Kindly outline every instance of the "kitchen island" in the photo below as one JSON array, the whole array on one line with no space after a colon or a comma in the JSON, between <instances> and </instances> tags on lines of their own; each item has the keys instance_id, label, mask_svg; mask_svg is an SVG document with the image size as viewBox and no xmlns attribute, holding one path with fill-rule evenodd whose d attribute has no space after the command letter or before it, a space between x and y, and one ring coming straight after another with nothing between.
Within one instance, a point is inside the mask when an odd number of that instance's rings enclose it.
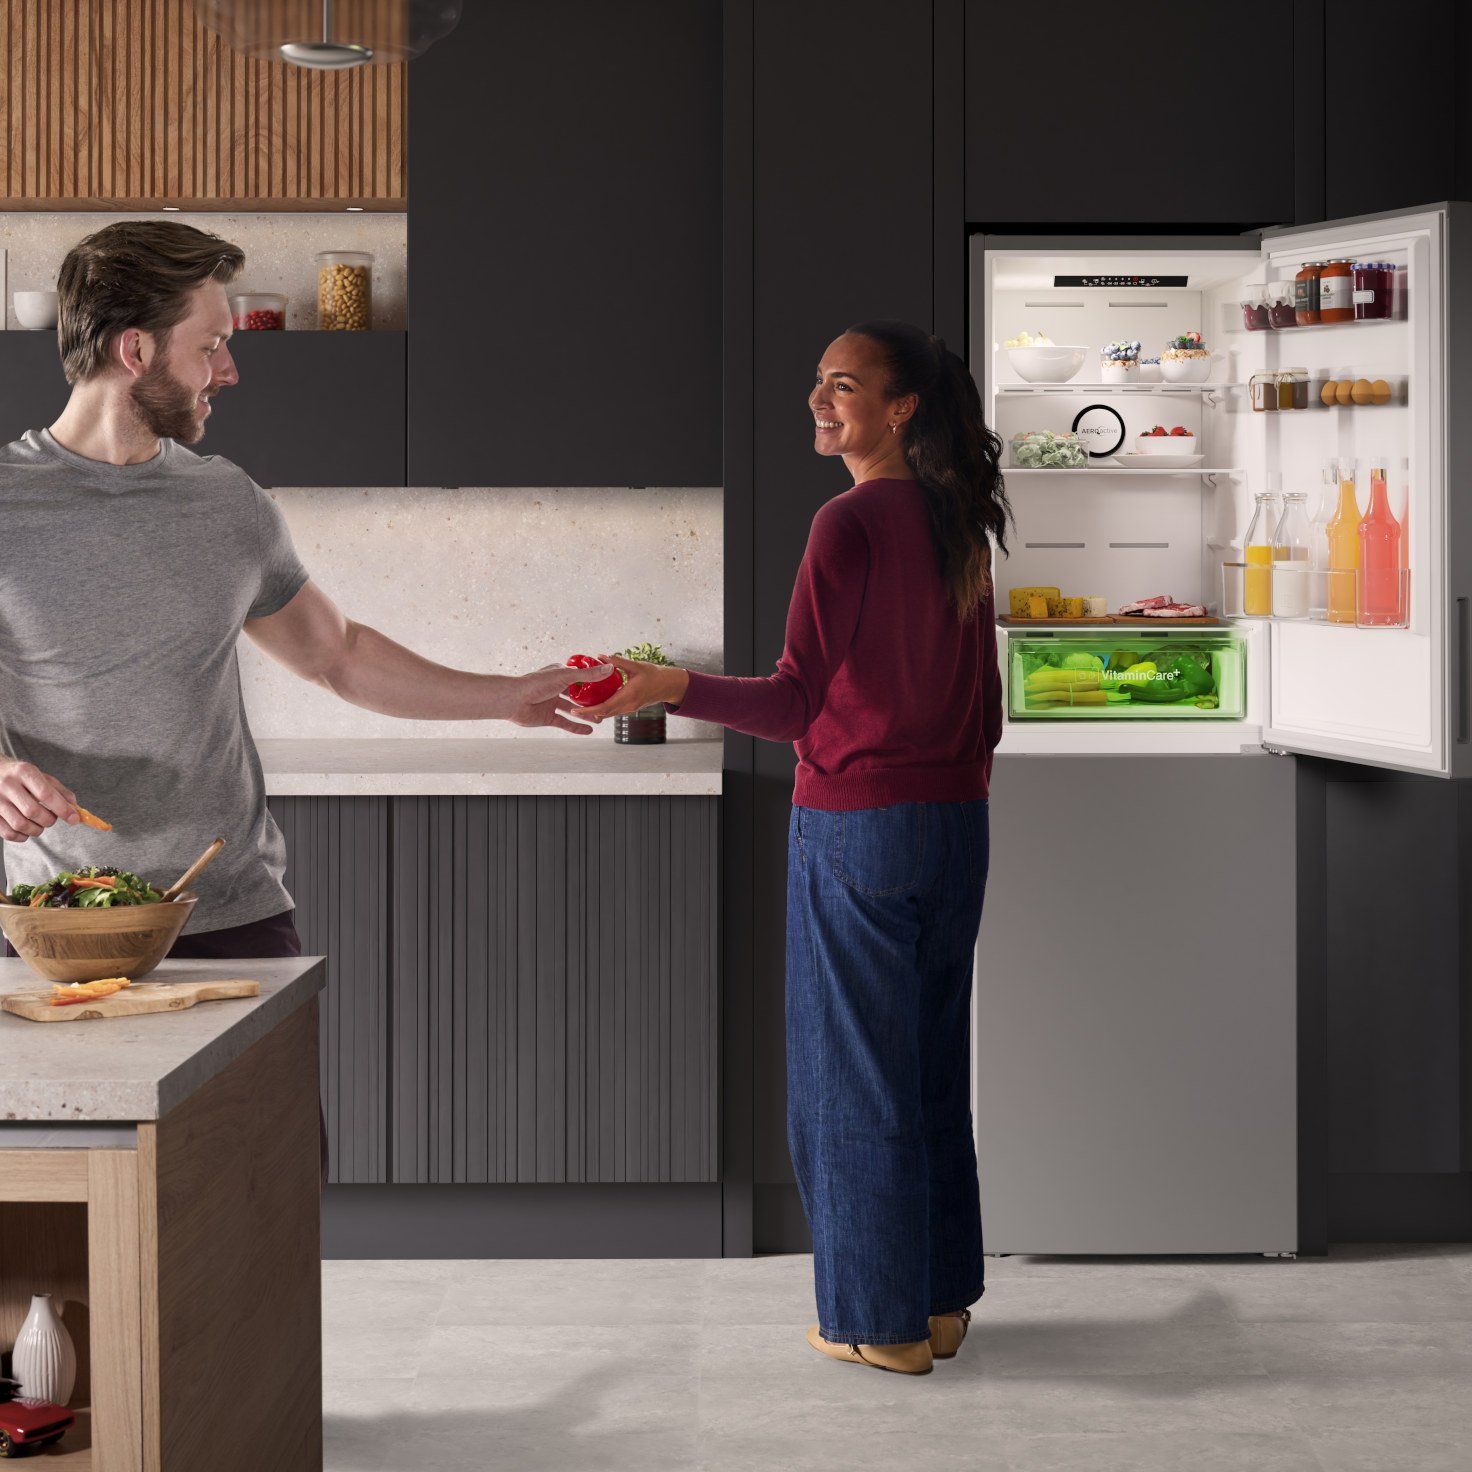
<instances>
[{"instance_id":1,"label":"kitchen island","mask_svg":"<svg viewBox=\"0 0 1472 1472\"><path fill-rule=\"evenodd\" d=\"M0 1347L8 1354L34 1293L51 1293L76 1344L79 1374L71 1403L78 1422L44 1464L111 1472L231 1472L238 1468L318 1469L322 1466L318 1078L318 997L326 972L321 958L164 963L147 979L160 982L246 977L260 981L260 996L153 1015L44 1024L0 1013ZM47 988L20 960L0 960L0 993Z\"/></svg>"}]
</instances>

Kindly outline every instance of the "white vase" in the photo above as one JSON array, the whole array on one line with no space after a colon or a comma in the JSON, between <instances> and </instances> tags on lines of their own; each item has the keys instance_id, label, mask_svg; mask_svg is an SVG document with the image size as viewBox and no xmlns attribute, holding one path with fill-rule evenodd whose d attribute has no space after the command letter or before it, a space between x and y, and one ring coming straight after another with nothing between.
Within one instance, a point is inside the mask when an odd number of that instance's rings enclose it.
<instances>
[{"instance_id":1,"label":"white vase","mask_svg":"<svg viewBox=\"0 0 1472 1472\"><path fill-rule=\"evenodd\" d=\"M77 1367L75 1350L70 1334L54 1309L50 1294L33 1295L30 1310L16 1338L12 1358L14 1378L20 1382L22 1395L66 1406L73 1393Z\"/></svg>"}]
</instances>

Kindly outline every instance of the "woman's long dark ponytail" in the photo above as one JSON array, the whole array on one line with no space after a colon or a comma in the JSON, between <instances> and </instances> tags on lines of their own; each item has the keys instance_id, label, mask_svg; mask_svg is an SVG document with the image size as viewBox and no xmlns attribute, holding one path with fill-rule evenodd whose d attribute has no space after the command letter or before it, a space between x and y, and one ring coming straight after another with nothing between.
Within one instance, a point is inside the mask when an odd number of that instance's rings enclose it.
<instances>
[{"instance_id":1,"label":"woman's long dark ponytail","mask_svg":"<svg viewBox=\"0 0 1472 1472\"><path fill-rule=\"evenodd\" d=\"M917 394L918 406L905 427L905 458L925 494L937 556L950 599L963 619L972 615L992 588L992 541L1006 553L1006 530L1011 514L1000 466L1001 440L986 424L978 390L964 361L938 338L909 323L881 318L852 326L846 331L872 339L886 355L889 397Z\"/></svg>"}]
</instances>

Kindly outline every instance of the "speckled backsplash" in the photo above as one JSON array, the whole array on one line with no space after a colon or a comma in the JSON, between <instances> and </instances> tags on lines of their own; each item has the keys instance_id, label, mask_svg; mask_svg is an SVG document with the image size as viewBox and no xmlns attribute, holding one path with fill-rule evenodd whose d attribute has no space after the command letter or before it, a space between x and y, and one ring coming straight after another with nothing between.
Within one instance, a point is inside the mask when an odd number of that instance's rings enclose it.
<instances>
[{"instance_id":1,"label":"speckled backsplash","mask_svg":"<svg viewBox=\"0 0 1472 1472\"><path fill-rule=\"evenodd\" d=\"M436 662L487 673L522 673L581 652L610 652L646 640L660 644L675 663L719 672L723 642L723 497L718 489L380 489L279 490L271 493L286 515L299 554L314 579L348 613ZM401 720L358 709L292 675L241 639L242 680L251 727L258 738L409 737L546 735L501 722ZM670 737L713 736L719 728L672 717ZM613 739L610 721L588 738L567 739Z\"/></svg>"},{"instance_id":2,"label":"speckled backsplash","mask_svg":"<svg viewBox=\"0 0 1472 1472\"><path fill-rule=\"evenodd\" d=\"M68 250L84 236L121 218L175 219L218 235L240 246L246 253L246 266L229 290L282 292L288 299L287 329L317 328L317 252L323 250L367 251L373 255L373 327L382 330L403 330L407 324L406 302L407 218L403 213L335 212L312 213L114 212L12 212L0 212L0 248L6 251L5 311L7 328L19 331L13 307L13 293L18 290L54 290L60 265Z\"/></svg>"}]
</instances>

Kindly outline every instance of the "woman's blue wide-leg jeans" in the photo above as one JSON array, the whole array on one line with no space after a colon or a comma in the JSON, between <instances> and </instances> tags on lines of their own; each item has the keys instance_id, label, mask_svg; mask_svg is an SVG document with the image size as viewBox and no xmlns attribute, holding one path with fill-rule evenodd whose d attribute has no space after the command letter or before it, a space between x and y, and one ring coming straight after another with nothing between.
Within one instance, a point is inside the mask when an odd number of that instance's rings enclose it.
<instances>
[{"instance_id":1,"label":"woman's blue wide-leg jeans","mask_svg":"<svg viewBox=\"0 0 1472 1472\"><path fill-rule=\"evenodd\" d=\"M823 1338L838 1343L906 1343L929 1337L928 1316L967 1307L984 1293L984 1262L977 1172L969 1094L969 1019L973 961L988 867L988 811L985 799L958 803L911 803L839 813L794 806L789 829L786 1014L789 1148L814 1244L818 1321Z\"/></svg>"}]
</instances>

